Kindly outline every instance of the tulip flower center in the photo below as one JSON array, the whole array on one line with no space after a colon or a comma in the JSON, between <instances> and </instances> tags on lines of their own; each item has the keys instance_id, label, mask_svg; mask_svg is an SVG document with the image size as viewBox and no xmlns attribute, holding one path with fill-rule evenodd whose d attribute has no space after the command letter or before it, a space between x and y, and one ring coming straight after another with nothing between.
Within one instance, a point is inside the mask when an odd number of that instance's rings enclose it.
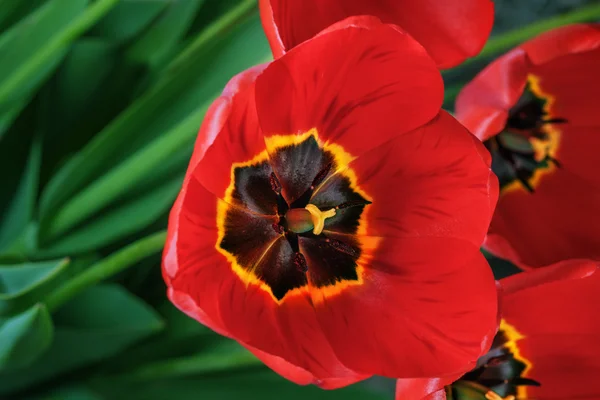
<instances>
[{"instance_id":1,"label":"tulip flower center","mask_svg":"<svg viewBox=\"0 0 600 400\"><path fill-rule=\"evenodd\" d=\"M508 118L504 129L497 135L487 140L485 144L492 155L492 169L499 179L500 186L503 191L520 187L530 192L534 192L537 184L543 175L561 166L560 162L555 158L559 143L560 133L555 126L568 121L562 118L553 116L551 109L553 98L540 89L538 77L529 76L527 84L523 93L517 103L510 109Z\"/></svg>"},{"instance_id":2,"label":"tulip flower center","mask_svg":"<svg viewBox=\"0 0 600 400\"><path fill-rule=\"evenodd\" d=\"M371 202L355 182L355 174L347 164L354 158L336 144L324 144L319 139L315 129L302 135L291 135L266 138L267 149L247 162L237 163L232 166L231 182L223 202L219 203L217 225L219 232L217 248L230 262L235 273L247 284L255 284L272 295L278 304L290 293L311 292L316 290L322 293L337 293L348 285L362 284L361 274L364 254L363 239L360 234L366 223L364 211Z\"/></svg>"},{"instance_id":3,"label":"tulip flower center","mask_svg":"<svg viewBox=\"0 0 600 400\"><path fill-rule=\"evenodd\" d=\"M313 234L318 235L322 233L326 219L335 216L336 212L335 208L332 208L324 212L320 211L318 207L313 204L308 204L304 209L296 208L288 210L285 216L289 230L295 233L304 233L312 230Z\"/></svg>"},{"instance_id":4,"label":"tulip flower center","mask_svg":"<svg viewBox=\"0 0 600 400\"><path fill-rule=\"evenodd\" d=\"M479 359L476 368L466 374L446 389L452 395L447 397L456 400L485 399L490 400L523 399L530 398L527 394L527 388L533 386L540 386L540 383L527 377L532 367L532 363L522 355L518 345L523 336L512 326L503 321L494 340L491 350Z\"/></svg>"}]
</instances>

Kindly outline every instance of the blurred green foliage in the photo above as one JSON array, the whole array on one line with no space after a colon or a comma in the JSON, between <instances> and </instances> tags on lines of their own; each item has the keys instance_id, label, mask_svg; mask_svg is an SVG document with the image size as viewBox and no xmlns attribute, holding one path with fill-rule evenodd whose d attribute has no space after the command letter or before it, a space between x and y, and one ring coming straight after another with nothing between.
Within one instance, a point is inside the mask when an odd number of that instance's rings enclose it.
<instances>
[{"instance_id":1,"label":"blurred green foliage","mask_svg":"<svg viewBox=\"0 0 600 400\"><path fill-rule=\"evenodd\" d=\"M132 399L205 398L370 399L392 398L390 394L367 389L376 385L356 386L333 392L295 386L272 373L236 343L220 337L177 311L166 299L159 266L168 210L178 192L203 114L232 75L271 58L254 0L0 0L0 169L3 183L0 193L0 399ZM510 18L502 16L499 30L510 32L491 41L481 58L444 74L449 88L448 107L458 87L492 57L550 25L529 19L536 26L520 34L501 25ZM552 20L550 26L580 20L599 19L600 7L592 5ZM572 9L562 3L548 16ZM499 275L511 273L511 265L503 265Z\"/></svg>"}]
</instances>

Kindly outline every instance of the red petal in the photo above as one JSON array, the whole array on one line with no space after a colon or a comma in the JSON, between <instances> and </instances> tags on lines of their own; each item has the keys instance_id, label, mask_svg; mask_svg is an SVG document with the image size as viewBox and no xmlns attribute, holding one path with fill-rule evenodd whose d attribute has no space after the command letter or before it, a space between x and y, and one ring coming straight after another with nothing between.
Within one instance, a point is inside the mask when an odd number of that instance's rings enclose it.
<instances>
[{"instance_id":1,"label":"red petal","mask_svg":"<svg viewBox=\"0 0 600 400\"><path fill-rule=\"evenodd\" d=\"M567 260L541 269L533 270L528 272L516 274L501 280L502 293L506 296L521 290L532 288L536 286L564 280L585 278L591 275L597 271L598 267L597 263L590 260Z\"/></svg>"},{"instance_id":2,"label":"red petal","mask_svg":"<svg viewBox=\"0 0 600 400\"><path fill-rule=\"evenodd\" d=\"M222 128L193 171L194 177L212 193L219 198L224 198L225 190L230 185L232 164L238 162L244 162L248 161L265 149L264 141L258 122L254 97L254 80L265 68L266 64L254 67L240 74L229 82L221 97L228 101L229 113L225 123L221 122Z\"/></svg>"},{"instance_id":3,"label":"red petal","mask_svg":"<svg viewBox=\"0 0 600 400\"><path fill-rule=\"evenodd\" d=\"M373 203L367 209L367 233L372 236L391 237L420 237L427 236L460 238L469 241L477 248L481 245L493 214L498 194L498 183L489 166L490 156L484 146L450 115L443 111L434 120L425 126L400 136L389 142L364 154L348 165L356 173L358 186L372 197Z\"/></svg>"},{"instance_id":4,"label":"red petal","mask_svg":"<svg viewBox=\"0 0 600 400\"><path fill-rule=\"evenodd\" d=\"M523 91L527 80L530 64L524 51L520 49L515 49L496 60L482 71L462 89L457 98L455 106L456 118L466 127L481 140L485 140L501 131L505 125L509 109L517 102Z\"/></svg>"},{"instance_id":5,"label":"red petal","mask_svg":"<svg viewBox=\"0 0 600 400\"><path fill-rule=\"evenodd\" d=\"M569 400L573 399L590 400L596 400L600 398L600 382L597 377L600 372L600 342L597 337L600 332L589 335L549 335L528 337L516 342L523 357L531 362L532 366L526 376L539 382L542 386L536 387L526 387L527 398L542 400L546 399Z\"/></svg>"},{"instance_id":6,"label":"red petal","mask_svg":"<svg viewBox=\"0 0 600 400\"><path fill-rule=\"evenodd\" d=\"M218 332L234 338L251 349L272 368L286 377L302 384L306 384L310 373L312 383L330 387L352 383L365 378L364 374L354 373L339 362L324 336L316 319L314 310L306 297L297 295L281 304L276 304L271 295L256 284L246 284L236 275L227 259L214 249L218 234L215 225L217 199L192 177L188 183L178 222L178 235L172 245L177 255L178 264L176 269L169 272L170 284L175 295L171 296L175 304L185 312Z\"/></svg>"},{"instance_id":7,"label":"red petal","mask_svg":"<svg viewBox=\"0 0 600 400\"><path fill-rule=\"evenodd\" d=\"M589 277L578 279L556 280L557 276L553 276L544 283L539 279L541 275L539 271L530 271L500 281L505 289L502 304L504 319L519 332L523 339L516 342L521 356L532 364L524 375L539 382L541 387L527 387L526 392L527 398L552 399L596 399L600 394L600 384L596 382L600 369L600 343L598 339L600 332L600 322L595 316L600 306L600 274L595 273ZM582 261L570 266L582 270L592 267L590 262ZM568 265L563 265L563 272L567 269Z\"/></svg>"},{"instance_id":8,"label":"red petal","mask_svg":"<svg viewBox=\"0 0 600 400\"><path fill-rule=\"evenodd\" d=\"M280 357L274 356L259 350L250 346L245 345L249 350L270 368L285 378L297 384L301 385L314 384L324 389L335 389L347 386L361 380L369 377L359 375L342 378L329 378L319 379L314 376L308 371L290 363Z\"/></svg>"},{"instance_id":9,"label":"red petal","mask_svg":"<svg viewBox=\"0 0 600 400\"><path fill-rule=\"evenodd\" d=\"M449 385L462 376L462 374L456 374L442 378L424 378L402 379L397 380L395 396L396 400L446 400L446 396L444 386Z\"/></svg>"},{"instance_id":10,"label":"red petal","mask_svg":"<svg viewBox=\"0 0 600 400\"><path fill-rule=\"evenodd\" d=\"M442 389L424 398L423 400L445 400L447 399L445 390Z\"/></svg>"},{"instance_id":11,"label":"red petal","mask_svg":"<svg viewBox=\"0 0 600 400\"><path fill-rule=\"evenodd\" d=\"M309 39L330 25L351 16L366 15L376 16L384 22L399 25L408 32L423 45L436 61L440 68L447 68L457 65L465 59L479 53L491 31L493 20L493 3L488 0L466 0L458 4L450 4L442 0L424 0L416 2L409 0L275 0L261 0L261 19L276 58L292 48Z\"/></svg>"},{"instance_id":12,"label":"red petal","mask_svg":"<svg viewBox=\"0 0 600 400\"><path fill-rule=\"evenodd\" d=\"M534 287L530 281L532 272L517 274L508 284L509 288L519 286L521 290L510 290L504 293L502 300L503 318L524 336L559 334L600 334L600 320L593 317L600 308L600 274L596 273L586 278L554 281L544 284L536 283ZM591 262L581 261L579 268L591 268ZM519 284L517 280L523 280Z\"/></svg>"},{"instance_id":13,"label":"red petal","mask_svg":"<svg viewBox=\"0 0 600 400\"><path fill-rule=\"evenodd\" d=\"M597 73L600 69L600 47L596 50L561 57L543 65L533 67L531 72L539 78L540 88L554 98L551 108L551 113L555 116L567 119L569 124L555 126L559 130L572 127L600 127L600 118L597 112L600 106L600 96L594 95L600 92L600 80ZM588 150L581 147L581 141L570 142L577 145L578 150ZM593 162L587 157L583 157L586 161ZM575 137L578 132L570 132ZM565 136L565 140L570 139Z\"/></svg>"},{"instance_id":14,"label":"red petal","mask_svg":"<svg viewBox=\"0 0 600 400\"><path fill-rule=\"evenodd\" d=\"M492 253L509 260L523 268L540 267L571 258L588 258L600 260L600 214L597 209L600 202L600 184L594 163L596 158L595 149L600 143L600 128L576 127L566 124L561 128L562 134L558 152L555 157L561 162L561 168L556 168L542 177L533 194L519 189L502 192L484 247Z\"/></svg>"},{"instance_id":15,"label":"red petal","mask_svg":"<svg viewBox=\"0 0 600 400\"><path fill-rule=\"evenodd\" d=\"M598 24L575 24L554 29L544 33L519 46L526 51L530 60L535 64L539 65L545 63L562 56L589 51L600 47L600 28Z\"/></svg>"},{"instance_id":16,"label":"red petal","mask_svg":"<svg viewBox=\"0 0 600 400\"><path fill-rule=\"evenodd\" d=\"M257 153L254 145L265 148L256 123L256 114L252 113L254 77L264 68L260 66L239 75L230 82L222 95L209 110L201 129L183 187L170 215L168 239L164 254L163 271L170 298L176 306L193 318L224 335L235 338L251 349L272 368L289 379L301 384L314 383L326 387L339 387L366 378L347 369L335 357L320 328L311 307L306 300L279 307L265 291L252 284L247 287L233 271L229 261L215 249L218 234L215 222L218 200L214 193L224 193L223 183L229 183L232 162L245 161ZM244 132L248 141L240 141L239 132ZM289 320L292 315L298 315L297 319Z\"/></svg>"},{"instance_id":17,"label":"red petal","mask_svg":"<svg viewBox=\"0 0 600 400\"><path fill-rule=\"evenodd\" d=\"M372 17L358 17L353 19L351 25L337 24L313 39L293 49L283 57L274 61L256 81L257 109L261 126L266 136L307 132L316 127L321 139L339 144L354 157L397 136L425 124L439 112L443 96L443 83L435 65L421 46L409 36L391 26L382 24Z\"/></svg>"},{"instance_id":18,"label":"red petal","mask_svg":"<svg viewBox=\"0 0 600 400\"><path fill-rule=\"evenodd\" d=\"M365 271L363 284L344 291L333 297L323 298L315 295L313 299L320 323L336 354L344 365L356 370L392 377L421 377L442 376L466 371L473 367L478 357L487 350L496 330L496 290L490 268L476 246L463 240L429 237L416 238L404 237L400 239L383 238L373 259Z\"/></svg>"}]
</instances>

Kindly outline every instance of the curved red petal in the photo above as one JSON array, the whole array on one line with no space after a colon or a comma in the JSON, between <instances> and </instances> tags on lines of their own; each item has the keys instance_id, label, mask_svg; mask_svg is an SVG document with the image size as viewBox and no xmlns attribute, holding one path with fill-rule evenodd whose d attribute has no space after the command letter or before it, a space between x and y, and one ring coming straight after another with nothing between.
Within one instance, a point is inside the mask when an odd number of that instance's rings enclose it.
<instances>
[{"instance_id":1,"label":"curved red petal","mask_svg":"<svg viewBox=\"0 0 600 400\"><path fill-rule=\"evenodd\" d=\"M525 388L527 398L568 400L572 399L593 400L600 398L600 382L597 378L600 371L600 343L597 331L595 334L544 335L527 337L516 342L522 356L531 363L531 367L525 376L540 382L540 387L530 386Z\"/></svg>"},{"instance_id":2,"label":"curved red petal","mask_svg":"<svg viewBox=\"0 0 600 400\"><path fill-rule=\"evenodd\" d=\"M274 18L273 11L271 4L271 0L259 0L259 6L261 21L266 36L273 54L274 58L278 58L285 54L286 50L279 33L279 29Z\"/></svg>"},{"instance_id":3,"label":"curved red petal","mask_svg":"<svg viewBox=\"0 0 600 400\"><path fill-rule=\"evenodd\" d=\"M226 189L229 185L231 180L231 168L234 163L246 162L251 159L265 149L265 145L258 121L256 110L254 83L256 77L262 73L267 64L263 64L252 68L234 78L226 87L222 96L229 101L229 115L215 139L195 168L193 172L194 177L212 193L219 198L224 198Z\"/></svg>"},{"instance_id":4,"label":"curved red petal","mask_svg":"<svg viewBox=\"0 0 600 400\"><path fill-rule=\"evenodd\" d=\"M600 183L593 164L595 159L595 146L600 145L600 128L574 127L565 124L561 131L561 141L555 157L561 162L561 166L542 176L533 193L522 190L502 191L489 231L485 246L491 253L507 259L525 269L545 266L571 258L588 258L600 260L600 215L597 211L600 203Z\"/></svg>"},{"instance_id":5,"label":"curved red petal","mask_svg":"<svg viewBox=\"0 0 600 400\"><path fill-rule=\"evenodd\" d=\"M534 281L517 283L518 280L529 280L534 272L526 272L519 274L508 283L509 288L516 285L520 286L519 290L511 290L503 292L502 301L503 318L524 336L559 334L600 334L600 320L592 317L600 307L600 274L596 273L580 279L553 280L542 285ZM588 261L580 261L579 268L590 268L592 263Z\"/></svg>"},{"instance_id":6,"label":"curved red petal","mask_svg":"<svg viewBox=\"0 0 600 400\"><path fill-rule=\"evenodd\" d=\"M506 296L519 291L532 288L536 286L564 280L586 278L597 272L598 266L597 262L589 260L580 260L575 259L564 261L539 269L513 275L501 280L502 294Z\"/></svg>"},{"instance_id":7,"label":"curved red petal","mask_svg":"<svg viewBox=\"0 0 600 400\"><path fill-rule=\"evenodd\" d=\"M446 395L446 391L442 389L443 390L440 390L431 394L423 399L424 400L445 400L447 399Z\"/></svg>"},{"instance_id":8,"label":"curved red petal","mask_svg":"<svg viewBox=\"0 0 600 400\"><path fill-rule=\"evenodd\" d=\"M367 235L381 237L421 237L428 236L457 238L466 240L479 247L482 243L494 211L498 195L498 182L490 167L490 155L479 140L475 138L447 112L441 111L439 115L427 125L393 139L382 146L372 149L348 164L356 174L356 184L373 197L373 201L368 210Z\"/></svg>"},{"instance_id":9,"label":"curved red petal","mask_svg":"<svg viewBox=\"0 0 600 400\"><path fill-rule=\"evenodd\" d=\"M371 15L378 17L384 22L401 26L423 45L431 55L440 68L448 68L457 65L465 59L479 53L491 31L494 11L492 0L467 0L457 4L450 4L442 0L425 0L417 2L409 0L376 0L370 1L356 0L261 0L261 17L270 43L276 57L311 38L327 27L350 16Z\"/></svg>"},{"instance_id":10,"label":"curved red petal","mask_svg":"<svg viewBox=\"0 0 600 400\"><path fill-rule=\"evenodd\" d=\"M199 163L203 159L208 148L212 146L216 138L223 129L231 114L233 99L240 93L245 93L254 82L256 75L263 71L266 65L260 65L249 69L233 77L225 87L221 95L211 104L206 113L195 143L194 149L181 190L169 214L169 227L166 242L163 253L163 277L168 285L172 276L174 276L179 267L177 251L177 240L179 229L179 220L182 212L181 208L192 175L197 169ZM208 195L209 207L217 200ZM230 166L226 169L229 174Z\"/></svg>"},{"instance_id":11,"label":"curved red petal","mask_svg":"<svg viewBox=\"0 0 600 400\"><path fill-rule=\"evenodd\" d=\"M335 352L344 365L355 370L391 377L415 377L442 376L466 371L473 367L478 357L486 352L496 331L497 302L496 287L489 267L477 247L463 240L429 237L404 237L400 239L383 238L365 274L363 284L342 292L331 298L313 298L319 321Z\"/></svg>"},{"instance_id":12,"label":"curved red petal","mask_svg":"<svg viewBox=\"0 0 600 400\"><path fill-rule=\"evenodd\" d=\"M525 50L532 63L539 65L564 56L588 51L600 48L600 24L575 24L557 28L544 33L524 43L520 47Z\"/></svg>"},{"instance_id":13,"label":"curved red petal","mask_svg":"<svg viewBox=\"0 0 600 400\"><path fill-rule=\"evenodd\" d=\"M395 395L396 400L446 400L446 396L444 387L451 384L462 376L462 374L456 374L441 378L423 378L401 379L397 380Z\"/></svg>"},{"instance_id":14,"label":"curved red petal","mask_svg":"<svg viewBox=\"0 0 600 400\"><path fill-rule=\"evenodd\" d=\"M325 387L346 385L366 378L365 374L359 374L345 367L335 356L329 344L322 333L309 300L301 295L280 304L274 302L271 295L254 284L245 284L232 269L230 262L220 253L215 250L218 234L215 224L218 199L193 177L189 180L181 206L177 227L178 235L172 245L178 261L177 268L168 272L173 302L186 313L218 332L234 338L251 349L273 369L284 376L299 383L307 383L309 373L311 382Z\"/></svg>"},{"instance_id":15,"label":"curved red petal","mask_svg":"<svg viewBox=\"0 0 600 400\"><path fill-rule=\"evenodd\" d=\"M316 377L308 371L291 363L280 357L275 356L248 345L243 345L266 365L281 376L297 384L302 385L314 384L324 389L331 390L341 388L365 379L369 377L368 375L357 375L339 378L333 377L320 379Z\"/></svg>"},{"instance_id":16,"label":"curved red petal","mask_svg":"<svg viewBox=\"0 0 600 400\"><path fill-rule=\"evenodd\" d=\"M443 84L438 70L423 48L411 37L389 25L382 24L372 17L356 17L350 25L337 24L318 36L289 51L286 55L270 64L256 82L256 104L261 126L265 136L302 133L316 127L321 139L340 145L354 157L393 138L428 122L439 112L443 96Z\"/></svg>"},{"instance_id":17,"label":"curved red petal","mask_svg":"<svg viewBox=\"0 0 600 400\"><path fill-rule=\"evenodd\" d=\"M485 140L501 131L505 125L509 109L517 102L525 87L530 67L530 63L524 51L520 49L516 49L499 58L484 69L470 82L463 88L457 97L455 107L456 118L466 127L481 140Z\"/></svg>"}]
</instances>

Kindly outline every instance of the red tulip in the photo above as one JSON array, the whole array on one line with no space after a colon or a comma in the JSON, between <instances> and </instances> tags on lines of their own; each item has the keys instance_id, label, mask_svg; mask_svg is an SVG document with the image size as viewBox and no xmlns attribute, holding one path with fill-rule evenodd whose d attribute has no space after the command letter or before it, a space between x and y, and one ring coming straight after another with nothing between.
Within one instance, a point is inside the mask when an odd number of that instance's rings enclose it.
<instances>
[{"instance_id":1,"label":"red tulip","mask_svg":"<svg viewBox=\"0 0 600 400\"><path fill-rule=\"evenodd\" d=\"M368 15L376 16L386 23L399 25L423 45L440 68L448 68L458 65L467 58L477 55L484 45L492 29L494 12L493 2L489 0L463 0L456 2L440 0L265 0L260 0L261 19L274 56L279 57L297 45L311 38L330 25L351 16Z\"/></svg>"},{"instance_id":2,"label":"red tulip","mask_svg":"<svg viewBox=\"0 0 600 400\"><path fill-rule=\"evenodd\" d=\"M489 167L489 154L482 144L448 114L440 110L443 94L441 75L424 49L405 32L371 17L359 17L337 24L270 63L243 72L230 82L205 117L180 195L171 212L162 270L170 298L179 309L218 332L239 341L279 374L299 384L315 383L328 389L343 386L375 374L395 377L436 376L468 370L489 345L496 328L496 289L489 267L479 251L497 198L497 182Z\"/></svg>"},{"instance_id":3,"label":"red tulip","mask_svg":"<svg viewBox=\"0 0 600 400\"><path fill-rule=\"evenodd\" d=\"M569 25L546 33L514 49L491 64L463 89L456 102L456 117L486 144L493 154L492 168L499 178L501 186L501 196L484 247L494 254L508 259L522 267L539 267L572 258L586 258L600 260L600 177L596 162L600 133L600 25Z\"/></svg>"},{"instance_id":4,"label":"red tulip","mask_svg":"<svg viewBox=\"0 0 600 400\"><path fill-rule=\"evenodd\" d=\"M397 399L408 400L547 400L600 399L600 385L597 378L600 374L600 322L596 316L600 306L600 274L596 273L599 263L585 260L569 260L546 268L518 274L500 281L502 297L502 322L489 352L479 360L476 368L463 376L451 385L445 380L401 380L397 390ZM446 383L446 388L437 390Z\"/></svg>"}]
</instances>

